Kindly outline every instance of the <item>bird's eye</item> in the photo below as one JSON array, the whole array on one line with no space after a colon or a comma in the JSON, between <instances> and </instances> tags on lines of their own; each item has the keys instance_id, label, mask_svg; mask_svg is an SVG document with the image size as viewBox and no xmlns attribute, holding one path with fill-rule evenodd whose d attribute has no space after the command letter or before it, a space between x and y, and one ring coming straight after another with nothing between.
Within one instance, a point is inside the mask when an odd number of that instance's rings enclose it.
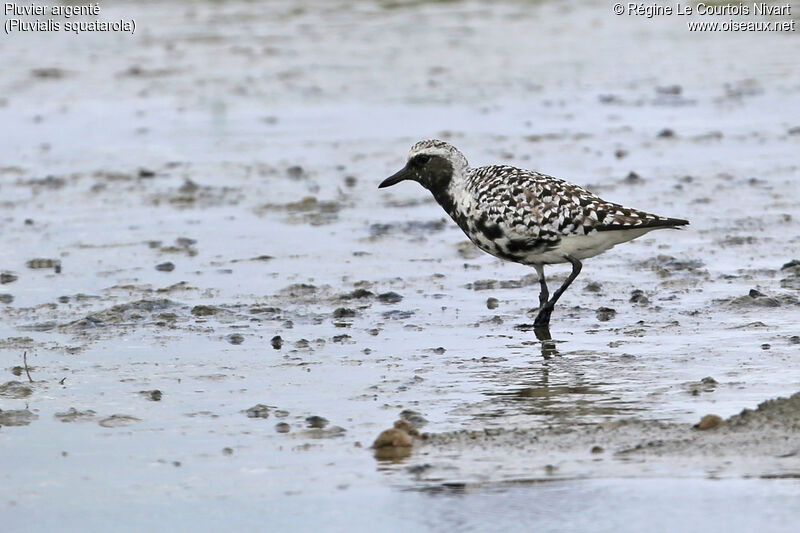
<instances>
[{"instance_id":1,"label":"bird's eye","mask_svg":"<svg viewBox=\"0 0 800 533\"><path fill-rule=\"evenodd\" d=\"M419 165L425 165L430 159L430 155L421 154L415 157L416 161Z\"/></svg>"}]
</instances>

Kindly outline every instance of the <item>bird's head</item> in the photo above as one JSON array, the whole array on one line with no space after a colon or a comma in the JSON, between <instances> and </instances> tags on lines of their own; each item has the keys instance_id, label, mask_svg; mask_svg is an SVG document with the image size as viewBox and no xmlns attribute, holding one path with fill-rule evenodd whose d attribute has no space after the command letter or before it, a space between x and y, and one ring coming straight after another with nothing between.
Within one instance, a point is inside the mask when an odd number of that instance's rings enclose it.
<instances>
[{"instance_id":1,"label":"bird's head","mask_svg":"<svg viewBox=\"0 0 800 533\"><path fill-rule=\"evenodd\" d=\"M448 187L453 179L460 179L469 167L467 160L461 152L447 142L439 140L423 140L415 144L409 152L405 167L382 182L378 188L388 187L405 180L413 180L432 191L442 190Z\"/></svg>"}]
</instances>

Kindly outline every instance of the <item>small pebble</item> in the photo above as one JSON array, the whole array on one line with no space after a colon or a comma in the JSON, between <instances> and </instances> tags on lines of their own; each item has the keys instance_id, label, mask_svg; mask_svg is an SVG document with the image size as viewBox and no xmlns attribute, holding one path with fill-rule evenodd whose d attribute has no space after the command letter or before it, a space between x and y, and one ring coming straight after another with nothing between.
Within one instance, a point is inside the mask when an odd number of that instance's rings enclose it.
<instances>
[{"instance_id":1,"label":"small pebble","mask_svg":"<svg viewBox=\"0 0 800 533\"><path fill-rule=\"evenodd\" d=\"M596 316L599 321L609 321L616 316L616 312L614 309L606 307L599 307L596 312Z\"/></svg>"},{"instance_id":2,"label":"small pebble","mask_svg":"<svg viewBox=\"0 0 800 533\"><path fill-rule=\"evenodd\" d=\"M229 447L224 447L222 450L223 455L229 456L233 454L233 449Z\"/></svg>"},{"instance_id":3,"label":"small pebble","mask_svg":"<svg viewBox=\"0 0 800 533\"><path fill-rule=\"evenodd\" d=\"M206 305L195 305L191 310L191 314L199 317L215 315L219 310L217 307Z\"/></svg>"},{"instance_id":4,"label":"small pebble","mask_svg":"<svg viewBox=\"0 0 800 533\"><path fill-rule=\"evenodd\" d=\"M391 448L402 447L410 447L414 445L409 434L404 430L396 428L392 428L382 431L374 442L372 448L377 449L391 447Z\"/></svg>"},{"instance_id":5,"label":"small pebble","mask_svg":"<svg viewBox=\"0 0 800 533\"><path fill-rule=\"evenodd\" d=\"M166 272L170 272L174 270L175 269L175 265L171 262L166 262L156 265L155 269L158 271Z\"/></svg>"},{"instance_id":6,"label":"small pebble","mask_svg":"<svg viewBox=\"0 0 800 533\"><path fill-rule=\"evenodd\" d=\"M277 335L272 338L270 342L272 347L277 350L281 349L281 348L283 344L283 340L281 336Z\"/></svg>"},{"instance_id":7,"label":"small pebble","mask_svg":"<svg viewBox=\"0 0 800 533\"><path fill-rule=\"evenodd\" d=\"M243 343L244 342L244 338L241 334L235 333L237 334L231 334L226 337L227 342L234 345L238 345Z\"/></svg>"},{"instance_id":8,"label":"small pebble","mask_svg":"<svg viewBox=\"0 0 800 533\"><path fill-rule=\"evenodd\" d=\"M420 413L412 410L407 410L400 412L400 418L412 424L413 426L418 428L423 427L428 424L428 420L423 417Z\"/></svg>"},{"instance_id":9,"label":"small pebble","mask_svg":"<svg viewBox=\"0 0 800 533\"><path fill-rule=\"evenodd\" d=\"M302 166L294 165L287 168L286 172L289 177L296 179L303 177L305 172Z\"/></svg>"},{"instance_id":10,"label":"small pebble","mask_svg":"<svg viewBox=\"0 0 800 533\"><path fill-rule=\"evenodd\" d=\"M499 300L496 298L491 297L487 299L486 304L487 308L491 310L495 309L497 308L499 304Z\"/></svg>"},{"instance_id":11,"label":"small pebble","mask_svg":"<svg viewBox=\"0 0 800 533\"><path fill-rule=\"evenodd\" d=\"M699 423L694 426L697 430L707 430L715 428L723 424L723 420L719 415L710 414L703 417Z\"/></svg>"},{"instance_id":12,"label":"small pebble","mask_svg":"<svg viewBox=\"0 0 800 533\"><path fill-rule=\"evenodd\" d=\"M163 395L160 390L151 390L149 391L140 391L140 394L150 401L160 401Z\"/></svg>"},{"instance_id":13,"label":"small pebble","mask_svg":"<svg viewBox=\"0 0 800 533\"><path fill-rule=\"evenodd\" d=\"M383 293L378 295L378 300L383 303L392 304L400 302L403 298L401 295L395 292L389 292Z\"/></svg>"},{"instance_id":14,"label":"small pebble","mask_svg":"<svg viewBox=\"0 0 800 533\"><path fill-rule=\"evenodd\" d=\"M631 297L629 302L644 305L649 304L649 300L646 296L642 290L637 289L631 292Z\"/></svg>"},{"instance_id":15,"label":"small pebble","mask_svg":"<svg viewBox=\"0 0 800 533\"><path fill-rule=\"evenodd\" d=\"M281 422L276 424L275 428L278 433L286 433L290 432L290 425L285 422Z\"/></svg>"},{"instance_id":16,"label":"small pebble","mask_svg":"<svg viewBox=\"0 0 800 533\"><path fill-rule=\"evenodd\" d=\"M320 428L320 429L324 428L328 425L329 421L323 417L314 415L315 416L310 416L305 419L306 422L310 428Z\"/></svg>"},{"instance_id":17,"label":"small pebble","mask_svg":"<svg viewBox=\"0 0 800 533\"><path fill-rule=\"evenodd\" d=\"M270 411L269 407L263 404L256 404L256 405L246 410L245 412L248 418L263 418L265 419L269 417Z\"/></svg>"}]
</instances>

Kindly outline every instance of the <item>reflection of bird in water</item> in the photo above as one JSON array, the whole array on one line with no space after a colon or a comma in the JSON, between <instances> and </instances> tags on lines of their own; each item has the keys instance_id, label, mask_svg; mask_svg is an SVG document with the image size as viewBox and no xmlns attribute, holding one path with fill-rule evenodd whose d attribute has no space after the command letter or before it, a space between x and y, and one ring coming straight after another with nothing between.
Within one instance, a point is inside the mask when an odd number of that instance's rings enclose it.
<instances>
[{"instance_id":1,"label":"reflection of bird in water","mask_svg":"<svg viewBox=\"0 0 800 533\"><path fill-rule=\"evenodd\" d=\"M618 244L632 240L656 229L675 228L689 224L686 220L658 216L605 201L577 185L533 171L502 165L471 168L462 153L448 143L440 140L424 140L411 147L405 167L381 183L380 188L391 186L404 180L413 180L430 190L434 197L474 244L486 252L502 259L532 266L537 270L541 287L539 310L533 325L539 328L547 328L555 304L579 273L582 266L581 260L600 254ZM570 263L573 271L550 299L544 274L544 265Z\"/></svg>"}]
</instances>

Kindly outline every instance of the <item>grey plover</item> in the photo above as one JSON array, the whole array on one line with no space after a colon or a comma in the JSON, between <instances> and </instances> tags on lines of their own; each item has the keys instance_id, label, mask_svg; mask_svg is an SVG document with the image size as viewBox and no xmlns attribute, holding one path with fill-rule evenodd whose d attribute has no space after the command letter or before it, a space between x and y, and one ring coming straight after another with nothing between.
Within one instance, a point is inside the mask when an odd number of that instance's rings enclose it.
<instances>
[{"instance_id":1,"label":"grey plover","mask_svg":"<svg viewBox=\"0 0 800 533\"><path fill-rule=\"evenodd\" d=\"M504 165L471 168L463 154L449 143L439 140L423 140L411 147L405 167L379 184L379 188L389 187L405 180L416 181L431 192L436 200L476 246L497 258L535 267L540 283L539 309L533 325L538 328L547 328L555 304L581 271L581 260L595 256L618 244L632 240L656 229L675 228L689 224L687 220L659 216L606 201L577 185L537 172ZM570 263L573 271L550 298L544 272L544 265Z\"/></svg>"}]
</instances>

